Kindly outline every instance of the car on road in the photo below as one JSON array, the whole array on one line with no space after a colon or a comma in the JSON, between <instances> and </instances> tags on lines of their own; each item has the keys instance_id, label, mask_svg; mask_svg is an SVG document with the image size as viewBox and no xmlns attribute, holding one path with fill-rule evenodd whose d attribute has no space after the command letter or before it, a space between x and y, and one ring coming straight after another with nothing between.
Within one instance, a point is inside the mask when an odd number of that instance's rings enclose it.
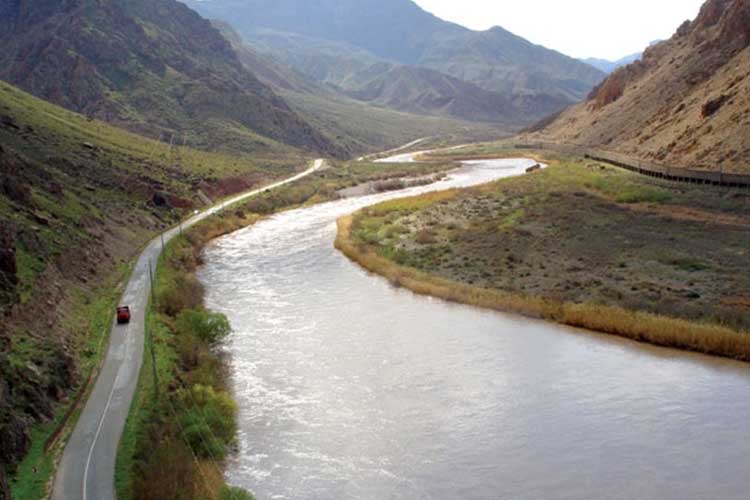
<instances>
[{"instance_id":1,"label":"car on road","mask_svg":"<svg viewBox=\"0 0 750 500\"><path fill-rule=\"evenodd\" d=\"M128 324L131 318L131 314L129 306L120 306L122 307L117 307L116 311L117 323L120 324Z\"/></svg>"}]
</instances>

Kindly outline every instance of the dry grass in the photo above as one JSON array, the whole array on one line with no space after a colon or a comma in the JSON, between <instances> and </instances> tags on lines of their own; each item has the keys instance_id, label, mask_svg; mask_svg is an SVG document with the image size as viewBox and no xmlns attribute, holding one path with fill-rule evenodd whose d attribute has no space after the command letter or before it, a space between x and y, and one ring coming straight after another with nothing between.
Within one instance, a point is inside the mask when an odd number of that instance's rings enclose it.
<instances>
[{"instance_id":1,"label":"dry grass","mask_svg":"<svg viewBox=\"0 0 750 500\"><path fill-rule=\"evenodd\" d=\"M437 297L445 300L552 321L567 325L619 336L660 346L682 349L746 361L750 361L750 333L736 331L722 326L697 323L648 313L629 311L620 307L589 304L573 304L475 287L441 278L410 268L403 267L379 255L370 247L352 240L351 228L354 217L348 216L338 220L338 234L334 245L350 259L370 271L385 277L396 286L402 286L418 294Z\"/></svg>"}]
</instances>

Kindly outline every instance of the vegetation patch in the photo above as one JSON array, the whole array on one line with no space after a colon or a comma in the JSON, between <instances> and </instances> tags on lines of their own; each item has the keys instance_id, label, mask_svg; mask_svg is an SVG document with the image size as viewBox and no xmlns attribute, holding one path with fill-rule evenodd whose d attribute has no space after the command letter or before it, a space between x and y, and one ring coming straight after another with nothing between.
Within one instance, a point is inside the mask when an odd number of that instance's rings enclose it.
<instances>
[{"instance_id":1,"label":"vegetation patch","mask_svg":"<svg viewBox=\"0 0 750 500\"><path fill-rule=\"evenodd\" d=\"M200 240L182 236L168 243L155 275L155 291L156 303L151 305L147 318L148 343L138 387L118 453L116 484L118 499L176 499L199 498L203 499L252 498L249 494L230 489L223 481L222 464L234 443L236 428L236 406L226 386L225 362L215 349L231 330L225 316L205 310L202 305L203 290L192 275L201 249Z\"/></svg>"},{"instance_id":2,"label":"vegetation patch","mask_svg":"<svg viewBox=\"0 0 750 500\"><path fill-rule=\"evenodd\" d=\"M511 311L663 345L750 360L750 317L745 301L736 298L748 296L750 259L749 206L745 198L732 191L671 185L598 163L561 159L547 159L552 166L540 172L467 189L391 201L361 210L353 218L341 220L337 247L365 267L415 291L475 305Z\"/></svg>"}]
</instances>

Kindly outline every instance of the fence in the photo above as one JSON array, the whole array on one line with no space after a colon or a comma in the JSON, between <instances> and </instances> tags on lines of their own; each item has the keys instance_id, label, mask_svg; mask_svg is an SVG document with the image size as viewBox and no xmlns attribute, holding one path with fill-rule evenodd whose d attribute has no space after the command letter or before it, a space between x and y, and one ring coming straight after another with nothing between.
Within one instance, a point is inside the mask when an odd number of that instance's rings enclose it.
<instances>
[{"instance_id":1,"label":"fence","mask_svg":"<svg viewBox=\"0 0 750 500\"><path fill-rule=\"evenodd\" d=\"M750 175L731 173L726 173L721 170L715 171L687 169L639 160L614 152L587 148L580 146L546 142L535 142L531 143L518 143L514 145L518 149L535 149L550 150L570 154L580 155L594 160L607 162L622 168L647 176L679 182L708 185L750 189Z\"/></svg>"}]
</instances>

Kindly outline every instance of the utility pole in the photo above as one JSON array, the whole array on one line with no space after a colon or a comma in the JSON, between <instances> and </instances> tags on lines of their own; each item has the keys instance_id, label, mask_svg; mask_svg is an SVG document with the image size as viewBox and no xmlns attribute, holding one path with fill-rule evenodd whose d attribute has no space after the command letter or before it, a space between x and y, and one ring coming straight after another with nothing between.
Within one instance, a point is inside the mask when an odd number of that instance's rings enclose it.
<instances>
[{"instance_id":1,"label":"utility pole","mask_svg":"<svg viewBox=\"0 0 750 500\"><path fill-rule=\"evenodd\" d=\"M159 138L157 142L156 140L147 160L151 160L159 147L159 143L163 142L162 141L163 136L163 132L160 132Z\"/></svg>"},{"instance_id":2,"label":"utility pole","mask_svg":"<svg viewBox=\"0 0 750 500\"><path fill-rule=\"evenodd\" d=\"M170 141L168 149L168 161L171 161L172 157L172 150L174 142L174 135L173 133L170 137Z\"/></svg>"},{"instance_id":3,"label":"utility pole","mask_svg":"<svg viewBox=\"0 0 750 500\"><path fill-rule=\"evenodd\" d=\"M155 353L153 335L153 331L147 328L146 332L149 343L151 354L153 382L154 384L155 400L159 400L159 387ZM156 310L156 299L154 287L153 267L151 262L149 262L149 277L152 300L152 306L153 310Z\"/></svg>"}]
</instances>

